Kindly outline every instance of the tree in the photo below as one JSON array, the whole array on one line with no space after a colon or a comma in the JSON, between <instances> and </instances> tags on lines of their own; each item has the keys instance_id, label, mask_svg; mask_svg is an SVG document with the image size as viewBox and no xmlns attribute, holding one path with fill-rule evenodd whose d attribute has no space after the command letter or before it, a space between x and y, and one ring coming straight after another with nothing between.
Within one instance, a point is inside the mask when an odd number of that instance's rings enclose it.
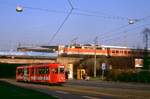
<instances>
[{"instance_id":1,"label":"tree","mask_svg":"<svg viewBox=\"0 0 150 99\"><path fill-rule=\"evenodd\" d=\"M143 58L144 56L143 63L143 69L148 70L149 69L149 65L148 54L148 37L150 34L150 29L149 28L145 28L142 33L143 33L143 40L145 44L144 51L143 55L144 54Z\"/></svg>"}]
</instances>

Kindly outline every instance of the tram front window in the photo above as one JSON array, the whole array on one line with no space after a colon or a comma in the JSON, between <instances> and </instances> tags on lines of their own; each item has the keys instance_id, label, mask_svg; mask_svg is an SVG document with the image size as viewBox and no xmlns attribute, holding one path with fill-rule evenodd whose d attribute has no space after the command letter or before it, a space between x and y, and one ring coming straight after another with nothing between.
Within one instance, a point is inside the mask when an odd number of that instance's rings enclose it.
<instances>
[{"instance_id":1,"label":"tram front window","mask_svg":"<svg viewBox=\"0 0 150 99\"><path fill-rule=\"evenodd\" d=\"M60 73L64 73L64 68L60 68Z\"/></svg>"},{"instance_id":2,"label":"tram front window","mask_svg":"<svg viewBox=\"0 0 150 99\"><path fill-rule=\"evenodd\" d=\"M60 66L58 69L59 73L64 73L64 66Z\"/></svg>"}]
</instances>

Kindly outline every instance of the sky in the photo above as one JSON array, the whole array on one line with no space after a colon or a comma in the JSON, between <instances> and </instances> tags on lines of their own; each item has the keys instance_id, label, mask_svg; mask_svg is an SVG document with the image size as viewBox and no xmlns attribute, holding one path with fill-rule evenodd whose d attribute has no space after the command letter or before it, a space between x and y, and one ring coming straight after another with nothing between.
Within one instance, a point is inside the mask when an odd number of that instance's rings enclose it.
<instances>
[{"instance_id":1,"label":"sky","mask_svg":"<svg viewBox=\"0 0 150 99\"><path fill-rule=\"evenodd\" d=\"M76 39L76 42L81 44L94 43L95 38L97 37L98 44L102 45L123 46L140 48L144 48L143 36L142 31L146 28L150 28L150 0L70 0L73 7L73 9L67 0L0 0L0 50L13 50L17 48L19 44L26 46L27 45L35 46L46 45L70 44ZM23 7L23 12L16 12L16 8L18 5ZM136 20L134 24L128 24L129 19ZM72 8L72 12L69 14Z\"/></svg>"}]
</instances>

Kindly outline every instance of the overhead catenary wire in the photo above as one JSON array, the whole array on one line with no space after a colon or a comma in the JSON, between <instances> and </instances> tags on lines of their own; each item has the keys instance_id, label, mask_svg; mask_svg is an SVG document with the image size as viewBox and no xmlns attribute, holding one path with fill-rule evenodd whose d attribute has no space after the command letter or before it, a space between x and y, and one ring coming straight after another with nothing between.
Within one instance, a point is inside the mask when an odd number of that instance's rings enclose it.
<instances>
[{"instance_id":1,"label":"overhead catenary wire","mask_svg":"<svg viewBox=\"0 0 150 99\"><path fill-rule=\"evenodd\" d=\"M27 6L23 6L23 8L27 8L32 10L36 10L48 12L55 13L64 14L68 13L68 12L57 10L52 10L44 8L32 7Z\"/></svg>"},{"instance_id":2,"label":"overhead catenary wire","mask_svg":"<svg viewBox=\"0 0 150 99\"><path fill-rule=\"evenodd\" d=\"M72 8L65 18L58 28L57 30L51 38L50 41L51 43L52 41L56 36L63 26L68 19L71 14L73 10Z\"/></svg>"},{"instance_id":3,"label":"overhead catenary wire","mask_svg":"<svg viewBox=\"0 0 150 99\"><path fill-rule=\"evenodd\" d=\"M71 7L70 11L62 22L55 33L53 34L50 40L50 44L56 36L63 26L66 21L67 21L73 10L74 9L72 5L70 0L68 0L69 4Z\"/></svg>"},{"instance_id":4,"label":"overhead catenary wire","mask_svg":"<svg viewBox=\"0 0 150 99\"><path fill-rule=\"evenodd\" d=\"M130 19L128 18L116 16L103 16L95 15L84 13L72 13L78 15L92 16L100 17L107 18L112 18L125 19ZM68 0L69 4L70 5L72 9L71 10L66 17L56 32L52 37L51 40L56 36L57 32L59 32L65 22L69 17L72 12L73 8L74 9L72 4L71 4L70 0ZM51 10L37 8L27 7L30 8L40 10L48 11L52 12L62 13L66 13L65 12L53 10L53 12L52 10L50 11ZM126 25L124 25L118 28L113 30L113 32L117 30L117 31L130 25L128 24ZM85 10L83 10L76 8L77 11L82 11L90 13L99 13L97 12L93 12ZM140 20L144 20L144 19L149 17L150 16L143 18ZM135 19L133 20L140 21L136 19ZM107 13L106 15L108 15Z\"/></svg>"},{"instance_id":5,"label":"overhead catenary wire","mask_svg":"<svg viewBox=\"0 0 150 99\"><path fill-rule=\"evenodd\" d=\"M127 20L131 18L120 16L111 15L106 13L96 11L92 11L80 9L78 8L74 8L71 2L69 0L68 2L72 9L73 7L74 11L72 14L73 15L79 15L83 16L96 17L107 19L116 20ZM70 12L57 10L52 10L44 8L36 7L24 6L22 7L26 9L27 8L32 10L36 10L48 12L55 13L63 14L67 14ZM3 2L3 4L10 6L15 6L15 4L8 4L10 3ZM76 11L81 11L79 12L74 12Z\"/></svg>"},{"instance_id":6,"label":"overhead catenary wire","mask_svg":"<svg viewBox=\"0 0 150 99\"><path fill-rule=\"evenodd\" d=\"M91 12L93 11L84 10L76 8L73 8L73 6L71 2L69 1L71 0L68 0L70 7L71 5L71 11L70 9L69 13L68 12L53 10L38 8L29 7L25 7L23 8L28 8L38 10L50 12L58 13L68 13L67 15L63 21L62 24L61 23L58 29L54 34L51 39L53 40L54 37L55 39L55 37L61 29L62 28L64 24L68 19L71 14L76 15L78 15L91 16L104 18L113 19L118 19L116 20L120 19L118 20L123 19L121 20L131 19L129 18L117 16L114 16L108 15L104 13L102 15L102 12L99 16L99 13L95 11ZM124 25L120 27L109 32L111 32L114 31L112 32L119 31L121 29L122 29L129 26L130 25ZM144 17L140 19L135 19L137 23L138 22L145 20L150 17L150 16L145 16L147 17ZM75 12L75 11L82 11L82 13L80 12ZM75 10L74 13L73 10L74 10Z\"/></svg>"},{"instance_id":7,"label":"overhead catenary wire","mask_svg":"<svg viewBox=\"0 0 150 99\"><path fill-rule=\"evenodd\" d=\"M107 41L118 40L116 41L120 40L120 38L124 35L126 34L122 34L123 32L122 30L121 32L117 32L117 35L110 36L106 38L101 39L101 40L106 41ZM141 26L134 28L130 30L131 31L135 30L140 28ZM125 31L125 32L129 32L130 31ZM118 38L118 39L117 40L117 38Z\"/></svg>"},{"instance_id":8,"label":"overhead catenary wire","mask_svg":"<svg viewBox=\"0 0 150 99\"><path fill-rule=\"evenodd\" d=\"M136 19L138 18L132 18L120 16L111 15L101 12L95 11L81 10L83 9L74 8L70 1L68 1L72 9L74 9L74 12L73 11L72 15L77 15L88 16L99 17L107 19L120 20L133 20L137 22L145 20L149 18L150 18L150 15L147 16L142 18ZM57 13L64 14L69 13L69 12L57 10L53 10L42 8L35 7L23 6L23 8L27 8L35 10L46 11L46 12ZM75 12L76 11L82 11L80 12Z\"/></svg>"},{"instance_id":9,"label":"overhead catenary wire","mask_svg":"<svg viewBox=\"0 0 150 99\"><path fill-rule=\"evenodd\" d=\"M115 32L127 27L131 25L133 25L140 22L144 21L149 18L150 18L150 16L148 16L138 19L133 20L134 22L134 24L129 24L123 25L117 28L107 32L104 33L108 33L107 34L109 33L116 33ZM102 39L107 37L105 36L109 36L110 35L111 37L112 34L111 35L110 34L109 35L102 36L101 35Z\"/></svg>"},{"instance_id":10,"label":"overhead catenary wire","mask_svg":"<svg viewBox=\"0 0 150 99\"><path fill-rule=\"evenodd\" d=\"M115 33L115 32L120 30L129 26L131 24L127 24L123 25L110 31L106 32L105 33L105 34L108 33L106 34L111 33ZM110 35L101 36L102 40L104 38L107 38L105 37L111 35L109 34Z\"/></svg>"},{"instance_id":11,"label":"overhead catenary wire","mask_svg":"<svg viewBox=\"0 0 150 99\"><path fill-rule=\"evenodd\" d=\"M78 15L83 16L94 17L107 19L114 20L129 20L130 18L123 17L117 16L113 16L105 14L100 13L102 14L98 13L100 14L95 14L91 12L92 13L86 12L80 12L80 10L75 10L79 8L72 8L74 9L74 13L73 11L72 15ZM31 7L27 6L23 6L23 8L28 8L32 10L36 10L49 12L54 13L65 14L70 13L66 11L52 10L43 8Z\"/></svg>"},{"instance_id":12,"label":"overhead catenary wire","mask_svg":"<svg viewBox=\"0 0 150 99\"><path fill-rule=\"evenodd\" d=\"M150 25L150 23L146 23L148 24L141 25L133 28L127 29L129 30L124 30L120 32L117 32L118 35L112 36L110 36L104 39L102 39L100 40L106 41L110 41L114 39L118 40L120 40L115 38L120 38L118 37L122 36L123 31L125 31L127 33L131 31L134 31L142 27L144 27Z\"/></svg>"},{"instance_id":13,"label":"overhead catenary wire","mask_svg":"<svg viewBox=\"0 0 150 99\"><path fill-rule=\"evenodd\" d=\"M70 0L68 0L69 6L70 4L71 9L75 9L74 8Z\"/></svg>"},{"instance_id":14,"label":"overhead catenary wire","mask_svg":"<svg viewBox=\"0 0 150 99\"><path fill-rule=\"evenodd\" d=\"M56 32L52 37L51 40L53 40L57 34L57 32L59 32L66 20L69 18L70 14L76 15L89 16L99 17L109 19L116 19L114 20L119 19L120 21L120 19L124 20L128 20L131 18L116 16L111 16L107 14L103 13L104 14L101 13L103 15L96 15L99 14L99 13L95 11L81 10L83 9L73 8L74 7L73 6L70 1L71 0L68 0L69 3L73 11L73 9L76 10L74 12L73 14L71 10L71 14L70 11L60 26ZM44 9L39 8L25 7L26 8L34 9L39 10L51 12L58 13L66 13L68 12L54 10ZM107 33L112 32L118 31L124 28L129 26L131 24L126 24L128 25L124 25L112 30L112 31L107 32ZM140 22L144 20L145 20L150 17L150 16L146 16L146 17L139 19L131 19L134 20L136 22ZM76 11L82 11L80 12L75 12ZM83 12L85 13L80 13ZM93 13L95 14L90 14Z\"/></svg>"},{"instance_id":15,"label":"overhead catenary wire","mask_svg":"<svg viewBox=\"0 0 150 99\"><path fill-rule=\"evenodd\" d=\"M129 24L125 24L127 25L123 25L117 28L110 31L104 33L117 33L117 35L113 34L111 34L103 36L101 35L102 36L98 36L101 42L102 41L108 41L112 40L117 37L121 37L119 36L123 34L120 34L124 31L128 32L133 30L134 29L138 29L139 27L146 26L144 25L138 27L132 28L128 30L126 30L120 31L119 30L123 29L124 28L129 26ZM92 42L89 40L88 41L84 41L88 43ZM119 32L117 32L115 31L119 31ZM148 25L147 23L146 25ZM115 38L115 36L116 36L116 37Z\"/></svg>"},{"instance_id":16,"label":"overhead catenary wire","mask_svg":"<svg viewBox=\"0 0 150 99\"><path fill-rule=\"evenodd\" d=\"M106 17L107 18L119 20L128 20L132 18L130 18L121 16L111 15L107 13L96 11L91 11L77 8L75 8L75 11L78 11L83 12L87 14L94 15L92 16L98 17L100 15L102 15ZM101 17L102 16L100 16L100 17Z\"/></svg>"},{"instance_id":17,"label":"overhead catenary wire","mask_svg":"<svg viewBox=\"0 0 150 99\"><path fill-rule=\"evenodd\" d=\"M134 31L138 29L143 27L148 26L150 25L150 23L146 23L148 24L139 25L141 26L136 26L136 27L125 30L121 31L122 32L117 32L118 35L114 35L101 39L103 38L98 39L102 42L101 43L105 42L105 43L109 41L114 42L119 41L117 40L121 41L122 40L122 36L126 35L127 36L126 34L122 34L123 32L123 31L127 33L131 32L129 31ZM87 43L92 44L90 42L92 41L89 40L85 42L89 42Z\"/></svg>"},{"instance_id":18,"label":"overhead catenary wire","mask_svg":"<svg viewBox=\"0 0 150 99\"><path fill-rule=\"evenodd\" d=\"M150 15L146 16L147 17L139 18L140 19L126 17L113 15L108 14L108 13L96 11L91 11L83 9L75 8L73 6L70 0L68 0L68 2L72 9L73 7L74 11L74 13L71 14L75 15L79 15L88 16L92 16L104 18L118 20L122 19L120 20L130 20L131 19L137 21L146 20L144 19L150 18ZM70 13L68 12L56 10L52 10L43 8L35 7L23 6L23 8L29 8L30 9L43 11L55 13L59 13L63 14ZM5 3L7 2L3 2L1 3L9 6L15 6L15 4ZM82 11L78 13L79 12L75 12L76 11ZM82 12L84 13L81 13Z\"/></svg>"},{"instance_id":19,"label":"overhead catenary wire","mask_svg":"<svg viewBox=\"0 0 150 99\"><path fill-rule=\"evenodd\" d=\"M137 20L138 21L143 21L149 18L150 18L150 15L146 16Z\"/></svg>"}]
</instances>

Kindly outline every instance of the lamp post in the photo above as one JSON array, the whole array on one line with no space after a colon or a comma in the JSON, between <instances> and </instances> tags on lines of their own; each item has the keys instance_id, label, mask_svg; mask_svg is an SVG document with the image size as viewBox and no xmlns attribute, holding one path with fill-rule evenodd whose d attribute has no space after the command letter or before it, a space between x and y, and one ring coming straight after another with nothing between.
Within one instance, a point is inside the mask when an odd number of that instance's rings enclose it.
<instances>
[{"instance_id":1,"label":"lamp post","mask_svg":"<svg viewBox=\"0 0 150 99\"><path fill-rule=\"evenodd\" d=\"M96 50L97 46L96 48L98 41L98 37L96 36L94 40L94 77L96 77L96 69L97 61L96 63L97 58L96 54Z\"/></svg>"},{"instance_id":2,"label":"lamp post","mask_svg":"<svg viewBox=\"0 0 150 99\"><path fill-rule=\"evenodd\" d=\"M96 63L97 65L96 60L96 44L94 47L95 52L94 53L94 77L96 77Z\"/></svg>"},{"instance_id":3,"label":"lamp post","mask_svg":"<svg viewBox=\"0 0 150 99\"><path fill-rule=\"evenodd\" d=\"M149 55L148 48L148 41L149 39L148 38L150 34L150 29L149 28L145 28L142 33L143 33L144 37L144 41L145 45L144 49L144 53L143 58L144 56L143 60L144 58L143 63L143 69L148 70L150 69L149 64L149 58L148 60L149 56L148 53Z\"/></svg>"}]
</instances>

